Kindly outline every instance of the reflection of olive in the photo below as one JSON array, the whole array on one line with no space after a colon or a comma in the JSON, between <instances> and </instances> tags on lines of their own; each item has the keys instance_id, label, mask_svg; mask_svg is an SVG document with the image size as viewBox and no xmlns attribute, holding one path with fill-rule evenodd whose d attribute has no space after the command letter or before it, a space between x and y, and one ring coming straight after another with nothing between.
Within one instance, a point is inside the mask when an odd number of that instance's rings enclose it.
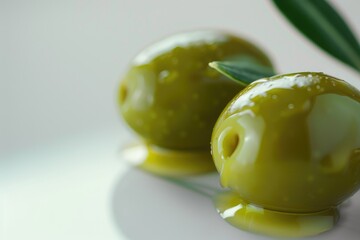
<instances>
[{"instance_id":1,"label":"reflection of olive","mask_svg":"<svg viewBox=\"0 0 360 240\"><path fill-rule=\"evenodd\" d=\"M313 73L307 72L282 75L254 82L235 97L224 110L217 122L212 137L212 153L217 168L221 175L221 183L238 193L241 198L256 205L269 209L287 212L313 212L323 210L337 205L357 191L360 185L360 92L346 82L321 73Z\"/></svg>"},{"instance_id":2,"label":"reflection of olive","mask_svg":"<svg viewBox=\"0 0 360 240\"><path fill-rule=\"evenodd\" d=\"M173 149L192 149L209 148L211 132L216 120L224 107L241 89L239 85L227 79L208 66L209 61L220 60L245 54L252 57L266 66L271 66L270 61L261 51L247 41L225 33L213 31L197 31L172 36L151 46L139 54L134 60L131 67L125 76L120 86L119 93L119 103L122 115L127 123L150 144Z\"/></svg>"}]
</instances>

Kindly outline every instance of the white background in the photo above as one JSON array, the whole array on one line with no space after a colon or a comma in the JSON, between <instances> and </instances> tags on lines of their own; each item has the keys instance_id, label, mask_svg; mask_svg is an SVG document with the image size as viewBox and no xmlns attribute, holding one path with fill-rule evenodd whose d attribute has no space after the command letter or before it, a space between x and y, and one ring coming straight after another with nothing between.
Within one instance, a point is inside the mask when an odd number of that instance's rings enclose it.
<instances>
[{"instance_id":1,"label":"white background","mask_svg":"<svg viewBox=\"0 0 360 240\"><path fill-rule=\"evenodd\" d=\"M176 32L198 29L225 29L251 40L265 50L273 60L278 72L321 71L344 79L360 88L360 76L350 69L328 56L310 43L288 24L268 0L225 0L221 1L199 0L154 0L150 1L124 0L0 0L0 195L0 239L64 239L117 239L122 236L117 230L108 208L113 188L124 169L119 166L115 156L121 144L131 138L120 119L116 104L116 93L121 75L125 72L129 62L141 49L155 41ZM347 18L356 32L360 34L360 2L355 0L332 0Z\"/></svg>"},{"instance_id":2,"label":"white background","mask_svg":"<svg viewBox=\"0 0 360 240\"><path fill-rule=\"evenodd\" d=\"M1 118L1 148L3 152L16 151L74 135L106 128L118 131L119 118L116 106L116 93L120 78L133 56L146 46L167 35L181 31L208 28L226 29L252 40L264 49L272 58L279 72L314 71L323 71L360 86L359 76L318 49L306 40L284 20L267 0L240 1L236 0L211 1L207 0L155 0L149 1L127 0L0 0L0 13L1 36L0 40ZM360 34L360 2L355 0L334 1L340 9L346 15L356 32Z\"/></svg>"}]
</instances>

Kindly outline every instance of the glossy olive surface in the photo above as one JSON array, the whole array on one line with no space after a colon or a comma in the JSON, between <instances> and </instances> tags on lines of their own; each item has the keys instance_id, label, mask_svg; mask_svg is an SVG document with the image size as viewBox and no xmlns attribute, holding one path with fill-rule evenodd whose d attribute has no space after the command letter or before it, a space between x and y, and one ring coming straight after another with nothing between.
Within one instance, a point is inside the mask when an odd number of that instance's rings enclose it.
<instances>
[{"instance_id":1,"label":"glossy olive surface","mask_svg":"<svg viewBox=\"0 0 360 240\"><path fill-rule=\"evenodd\" d=\"M228 79L209 67L208 63L215 60L221 60L245 55L250 56L266 66L271 66L270 62L263 52L247 41L226 33L215 31L196 31L174 35L154 44L143 51L135 58L120 85L118 100L123 117L130 127L138 133L148 143L170 149L209 149L212 129L219 115L228 102L243 88Z\"/></svg>"},{"instance_id":2,"label":"glossy olive surface","mask_svg":"<svg viewBox=\"0 0 360 240\"><path fill-rule=\"evenodd\" d=\"M221 182L224 187L228 187L239 194L242 199L255 205L274 210L288 212L311 212L320 211L337 205L357 191L360 185L360 92L346 82L321 73L304 72L277 76L257 81L247 87L232 100L220 116L215 126L212 138L212 153L217 169L221 176Z\"/></svg>"}]
</instances>

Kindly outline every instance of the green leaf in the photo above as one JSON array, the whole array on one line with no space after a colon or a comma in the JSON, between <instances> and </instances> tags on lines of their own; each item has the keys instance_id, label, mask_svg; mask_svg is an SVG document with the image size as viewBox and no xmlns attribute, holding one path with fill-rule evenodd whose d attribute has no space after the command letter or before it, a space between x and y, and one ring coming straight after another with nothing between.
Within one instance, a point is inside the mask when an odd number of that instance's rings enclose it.
<instances>
[{"instance_id":1,"label":"green leaf","mask_svg":"<svg viewBox=\"0 0 360 240\"><path fill-rule=\"evenodd\" d=\"M335 9L334 7L324 0L273 0L274 3L293 25L308 38L321 48L339 60L360 72L360 45L358 41L348 25L345 21Z\"/></svg>"},{"instance_id":2,"label":"green leaf","mask_svg":"<svg viewBox=\"0 0 360 240\"><path fill-rule=\"evenodd\" d=\"M275 73L272 68L261 65L254 60L248 57L242 57L240 58L234 59L226 61L216 61L209 63L209 66L213 68L224 75L242 85L245 87L254 81L265 77L269 77L275 75Z\"/></svg>"}]
</instances>

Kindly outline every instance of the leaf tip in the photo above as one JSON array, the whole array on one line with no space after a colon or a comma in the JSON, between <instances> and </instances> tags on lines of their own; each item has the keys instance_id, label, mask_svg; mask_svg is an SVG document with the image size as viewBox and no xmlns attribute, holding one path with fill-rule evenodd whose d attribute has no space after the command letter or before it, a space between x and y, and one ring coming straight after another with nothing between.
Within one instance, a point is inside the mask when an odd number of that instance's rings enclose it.
<instances>
[{"instance_id":1,"label":"leaf tip","mask_svg":"<svg viewBox=\"0 0 360 240\"><path fill-rule=\"evenodd\" d=\"M217 69L219 64L218 63L217 61L212 61L214 62L210 62L208 65L212 68Z\"/></svg>"}]
</instances>

